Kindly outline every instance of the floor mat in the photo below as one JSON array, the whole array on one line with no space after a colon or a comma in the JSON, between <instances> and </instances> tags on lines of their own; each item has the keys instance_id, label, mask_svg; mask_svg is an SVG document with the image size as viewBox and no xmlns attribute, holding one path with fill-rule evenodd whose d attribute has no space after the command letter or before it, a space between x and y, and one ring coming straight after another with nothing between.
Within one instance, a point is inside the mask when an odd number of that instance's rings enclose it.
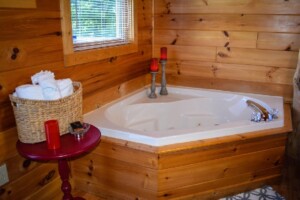
<instances>
[{"instance_id":1,"label":"floor mat","mask_svg":"<svg viewBox=\"0 0 300 200\"><path fill-rule=\"evenodd\" d=\"M260 188L247 192L238 194L233 196L222 198L219 200L285 200L285 198L283 197L275 191L272 187L268 186L263 186L265 187Z\"/></svg>"}]
</instances>

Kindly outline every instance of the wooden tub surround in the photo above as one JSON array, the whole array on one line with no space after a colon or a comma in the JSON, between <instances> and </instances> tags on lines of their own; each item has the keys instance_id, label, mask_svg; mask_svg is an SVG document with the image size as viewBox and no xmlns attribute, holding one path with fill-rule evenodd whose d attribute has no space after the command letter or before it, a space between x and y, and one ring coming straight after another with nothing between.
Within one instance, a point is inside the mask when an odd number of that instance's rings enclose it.
<instances>
[{"instance_id":1,"label":"wooden tub surround","mask_svg":"<svg viewBox=\"0 0 300 200\"><path fill-rule=\"evenodd\" d=\"M214 199L236 193L249 190L267 184L278 184L281 178L281 171L283 164L287 134L292 131L291 122L290 106L286 103L285 108L285 123L284 127L217 138L164 146L160 147L155 147L107 137L103 136L101 144L92 152L74 161L72 168L76 189L90 193L105 199L145 199L149 200L160 199Z\"/></svg>"}]
</instances>

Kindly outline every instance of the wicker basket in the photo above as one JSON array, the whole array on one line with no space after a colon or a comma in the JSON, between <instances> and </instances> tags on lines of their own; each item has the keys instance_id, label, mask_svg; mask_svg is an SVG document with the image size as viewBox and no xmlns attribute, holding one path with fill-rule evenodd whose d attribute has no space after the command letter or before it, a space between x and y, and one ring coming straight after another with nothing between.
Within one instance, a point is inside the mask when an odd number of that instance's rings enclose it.
<instances>
[{"instance_id":1,"label":"wicker basket","mask_svg":"<svg viewBox=\"0 0 300 200\"><path fill-rule=\"evenodd\" d=\"M60 135L68 133L69 123L76 121L82 121L82 85L78 82L73 82L74 92L73 94L64 98L57 100L50 101L38 100L30 100L16 97L12 95L9 96L12 104L16 122L19 140L24 143L36 143L41 142L46 140L44 126L44 122L48 120L55 119L59 122Z\"/></svg>"}]
</instances>

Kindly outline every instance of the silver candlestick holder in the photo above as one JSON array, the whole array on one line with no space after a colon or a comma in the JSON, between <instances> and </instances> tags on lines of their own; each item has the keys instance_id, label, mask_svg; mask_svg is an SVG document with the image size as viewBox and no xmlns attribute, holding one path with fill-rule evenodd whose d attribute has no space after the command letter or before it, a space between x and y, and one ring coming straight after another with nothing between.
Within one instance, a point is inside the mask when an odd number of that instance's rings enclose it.
<instances>
[{"instance_id":1,"label":"silver candlestick holder","mask_svg":"<svg viewBox=\"0 0 300 200\"><path fill-rule=\"evenodd\" d=\"M152 77L151 86L151 91L148 97L151 98L157 98L157 96L155 92L156 91L156 87L155 83L156 77L157 72L150 72Z\"/></svg>"},{"instance_id":2,"label":"silver candlestick holder","mask_svg":"<svg viewBox=\"0 0 300 200\"><path fill-rule=\"evenodd\" d=\"M167 60L160 60L160 61L162 68L161 82L161 86L160 95L168 95L168 92L166 86L167 82L166 84L166 79L165 68Z\"/></svg>"}]
</instances>

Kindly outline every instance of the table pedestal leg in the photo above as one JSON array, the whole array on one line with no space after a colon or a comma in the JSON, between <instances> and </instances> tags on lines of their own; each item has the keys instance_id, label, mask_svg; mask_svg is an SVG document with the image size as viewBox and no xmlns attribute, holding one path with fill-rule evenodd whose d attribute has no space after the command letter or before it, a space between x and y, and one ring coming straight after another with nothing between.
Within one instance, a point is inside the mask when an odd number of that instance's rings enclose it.
<instances>
[{"instance_id":1,"label":"table pedestal leg","mask_svg":"<svg viewBox=\"0 0 300 200\"><path fill-rule=\"evenodd\" d=\"M71 194L71 185L69 181L70 168L69 167L68 163L66 159L62 159L58 161L58 168L61 180L62 180L61 190L62 190L64 194L63 199L64 200L80 200L80 199L84 200L83 198L77 197L73 198L73 196Z\"/></svg>"}]
</instances>

